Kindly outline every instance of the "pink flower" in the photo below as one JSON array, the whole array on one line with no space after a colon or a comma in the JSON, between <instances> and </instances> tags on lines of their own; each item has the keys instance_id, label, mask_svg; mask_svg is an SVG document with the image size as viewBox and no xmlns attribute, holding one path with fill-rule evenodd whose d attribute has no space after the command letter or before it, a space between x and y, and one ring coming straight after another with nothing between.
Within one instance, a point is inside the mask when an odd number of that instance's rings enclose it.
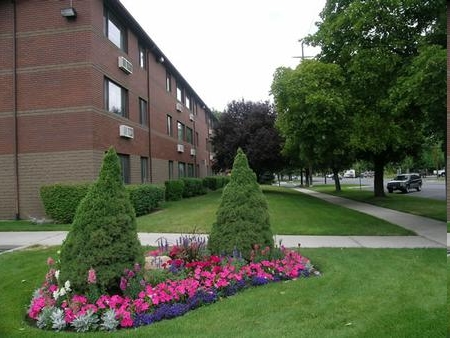
<instances>
[{"instance_id":1,"label":"pink flower","mask_svg":"<svg viewBox=\"0 0 450 338\"><path fill-rule=\"evenodd\" d=\"M89 269L88 274L88 279L87 277L88 284L95 284L96 282L96 274L95 270L91 267L91 269Z\"/></svg>"},{"instance_id":2,"label":"pink flower","mask_svg":"<svg viewBox=\"0 0 450 338\"><path fill-rule=\"evenodd\" d=\"M54 265L55 262L53 258L52 257L48 257L47 260L47 265L50 266Z\"/></svg>"},{"instance_id":3,"label":"pink flower","mask_svg":"<svg viewBox=\"0 0 450 338\"><path fill-rule=\"evenodd\" d=\"M40 312L45 306L46 304L45 298L43 297L39 297L34 299L28 312L30 318L37 320L35 319L37 319Z\"/></svg>"}]
</instances>

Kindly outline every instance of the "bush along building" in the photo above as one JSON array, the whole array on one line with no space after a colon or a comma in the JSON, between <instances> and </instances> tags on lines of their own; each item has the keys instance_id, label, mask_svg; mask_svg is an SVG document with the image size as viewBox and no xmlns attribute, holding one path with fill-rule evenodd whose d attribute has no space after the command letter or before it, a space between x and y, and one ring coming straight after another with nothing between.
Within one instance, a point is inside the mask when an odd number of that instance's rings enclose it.
<instances>
[{"instance_id":1,"label":"bush along building","mask_svg":"<svg viewBox=\"0 0 450 338\"><path fill-rule=\"evenodd\" d=\"M14 0L0 2L0 116L0 219L42 217L45 213L38 193L41 186L61 182L90 182L96 179L105 151L113 145L120 159L124 183L158 183L182 177L204 177L211 174L212 153L210 143L214 117L205 103L120 2L116 0L63 1L49 0L35 1Z\"/></svg>"}]
</instances>

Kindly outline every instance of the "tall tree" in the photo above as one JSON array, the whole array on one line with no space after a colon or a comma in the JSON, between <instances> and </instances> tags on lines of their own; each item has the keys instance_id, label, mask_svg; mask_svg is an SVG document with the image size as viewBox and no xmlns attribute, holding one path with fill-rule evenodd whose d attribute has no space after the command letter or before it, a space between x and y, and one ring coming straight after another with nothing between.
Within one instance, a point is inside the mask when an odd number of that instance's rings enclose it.
<instances>
[{"instance_id":1,"label":"tall tree","mask_svg":"<svg viewBox=\"0 0 450 338\"><path fill-rule=\"evenodd\" d=\"M214 130L214 136L212 142L214 148L216 161L215 166L215 170L226 170L232 167L234 159L234 155L239 147L243 149L246 154L250 165L260 181L265 172L276 172L283 167L283 159L281 155L282 143L282 139L278 131L275 127L276 114L272 105L267 102L255 102L240 100L229 103L226 110L220 116Z\"/></svg>"},{"instance_id":2,"label":"tall tree","mask_svg":"<svg viewBox=\"0 0 450 338\"><path fill-rule=\"evenodd\" d=\"M442 40L442 14L447 10L444 0L425 1L417 0L374 0L370 1L352 0L328 0L322 13L317 32L308 38L309 42L321 46L322 51L319 57L322 61L339 64L345 72L347 88L351 91L353 123L352 143L355 149L359 150L360 156L373 162L375 171L374 191L376 196L384 196L383 173L385 164L420 149L423 131L420 121L424 120L424 111L415 105L409 105L409 109L397 109L397 104L391 100L393 88L398 84L398 78L405 74L405 70L419 53L420 45L434 43Z\"/></svg>"},{"instance_id":3,"label":"tall tree","mask_svg":"<svg viewBox=\"0 0 450 338\"><path fill-rule=\"evenodd\" d=\"M276 71L272 85L272 89L278 113L277 125L286 141L284 150L292 156L299 158L310 166L314 165L322 169L331 168L335 176L336 190L340 190L338 172L352 161L351 152L349 145L349 127L351 119L346 110L349 99L342 70L338 65L325 63L314 60L305 60L294 70L287 68L280 68Z\"/></svg>"}]
</instances>

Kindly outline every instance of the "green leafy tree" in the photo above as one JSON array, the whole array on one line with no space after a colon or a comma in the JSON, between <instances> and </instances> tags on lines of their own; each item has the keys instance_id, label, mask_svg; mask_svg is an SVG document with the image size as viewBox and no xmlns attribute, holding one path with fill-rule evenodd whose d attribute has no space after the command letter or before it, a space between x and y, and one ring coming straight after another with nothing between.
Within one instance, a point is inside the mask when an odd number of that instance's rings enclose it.
<instances>
[{"instance_id":1,"label":"green leafy tree","mask_svg":"<svg viewBox=\"0 0 450 338\"><path fill-rule=\"evenodd\" d=\"M128 193L125 189L121 176L121 171L118 157L114 149L110 148L104 158L99 177L80 204L77 209L71 230L61 248L61 265L60 280L63 284L68 279L74 290L81 293L87 292L89 288L87 281L88 272L91 268L95 270L97 278L96 284L101 292L119 292L119 280L125 268L132 269L135 263L143 264L144 259L139 240L137 236L135 212L131 204Z\"/></svg>"},{"instance_id":2,"label":"green leafy tree","mask_svg":"<svg viewBox=\"0 0 450 338\"><path fill-rule=\"evenodd\" d=\"M407 103L407 109L399 109L393 97L394 87L403 85L397 81L400 77L418 73L415 69L410 67L420 52L421 46L436 44L445 46L445 19L446 5L443 0L426 1L416 0L376 0L370 1L348 0L328 0L321 14L321 20L318 24L318 31L306 40L310 43L321 46L320 61L338 64L342 67L352 99L351 106L354 130L351 136L352 145L358 152L359 158L372 161L375 170L374 191L375 196L384 196L383 175L384 167L388 162L398 160L407 155L413 155L419 151L424 135L421 121L425 121L424 105ZM426 96L422 93L418 96ZM432 96L437 95L429 92Z\"/></svg>"},{"instance_id":3,"label":"green leafy tree","mask_svg":"<svg viewBox=\"0 0 450 338\"><path fill-rule=\"evenodd\" d=\"M256 175L250 168L248 164L247 157L239 147L234 162L230 181L224 189L222 195L221 202L217 212L217 219L212 228L208 242L208 247L212 253L219 254L231 254L235 250L239 250L247 260L254 245L267 246L273 249L273 237L270 225L267 202L256 180Z\"/></svg>"},{"instance_id":4,"label":"green leafy tree","mask_svg":"<svg viewBox=\"0 0 450 338\"><path fill-rule=\"evenodd\" d=\"M345 86L345 80L342 70L338 65L325 63L314 60L305 60L294 70L287 68L280 68L276 71L272 85L272 89L278 113L277 126L286 140L284 151L291 156L299 158L310 167L314 166L323 169L331 168L335 176L336 190L341 190L337 173L353 161L350 147L351 119L347 111L349 96Z\"/></svg>"}]
</instances>

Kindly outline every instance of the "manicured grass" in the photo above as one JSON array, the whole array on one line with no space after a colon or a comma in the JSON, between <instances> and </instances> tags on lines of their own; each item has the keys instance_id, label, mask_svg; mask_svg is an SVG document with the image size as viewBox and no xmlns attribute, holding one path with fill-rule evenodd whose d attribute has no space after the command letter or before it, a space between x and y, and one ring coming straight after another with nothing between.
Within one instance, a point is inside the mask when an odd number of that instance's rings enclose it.
<instances>
[{"instance_id":1,"label":"manicured grass","mask_svg":"<svg viewBox=\"0 0 450 338\"><path fill-rule=\"evenodd\" d=\"M447 258L447 300L447 337L450 337L450 296L449 298L450 292L450 263L448 255Z\"/></svg>"},{"instance_id":2,"label":"manicured grass","mask_svg":"<svg viewBox=\"0 0 450 338\"><path fill-rule=\"evenodd\" d=\"M342 192L336 192L334 186L335 185L315 185L312 189L321 192L330 194L363 202L387 208L444 221L447 222L446 205L446 201L444 200L429 199L420 197L403 194L393 193L395 194L386 194L386 196L381 198L377 198L373 196L373 191L355 189L355 185L342 185Z\"/></svg>"},{"instance_id":3,"label":"manicured grass","mask_svg":"<svg viewBox=\"0 0 450 338\"><path fill-rule=\"evenodd\" d=\"M2 220L0 223L0 231L64 231L72 229L70 224L33 224L32 222L25 220L16 221L12 220Z\"/></svg>"},{"instance_id":4,"label":"manicured grass","mask_svg":"<svg viewBox=\"0 0 450 338\"><path fill-rule=\"evenodd\" d=\"M339 206L334 205L321 200L298 192L291 189L268 186L263 186L263 190L268 200L272 229L275 234L307 235L412 235L410 231L377 218ZM160 210L151 214L137 218L138 232L189 233L194 232L201 233L209 233L216 216L216 211L220 202L221 191L216 191L205 195L173 202L165 202ZM53 225L53 230L68 230L69 226L60 229L58 225ZM37 226L26 229L26 225L21 225L20 230L35 230ZM14 226L9 222L5 222L9 230ZM3 230L2 223L0 221L0 230Z\"/></svg>"},{"instance_id":5,"label":"manicured grass","mask_svg":"<svg viewBox=\"0 0 450 338\"><path fill-rule=\"evenodd\" d=\"M443 249L303 249L301 253L309 258L323 272L321 277L278 283L242 291L237 295L190 312L182 317L157 323L149 326L110 333L94 333L82 334L83 337L274 337L423 337L445 337L447 325L446 278L448 271ZM47 271L45 261L49 255L55 256L57 247L49 249L17 252L0 255L0 264L4 278L0 279L0 337L74 337L75 333L54 333L30 327L25 320L25 313L34 289L40 285Z\"/></svg>"},{"instance_id":6,"label":"manicured grass","mask_svg":"<svg viewBox=\"0 0 450 338\"><path fill-rule=\"evenodd\" d=\"M219 206L222 190L218 190L204 195L172 202L165 202L160 210L150 214L142 216L137 219L138 227L138 231L145 232L188 233L195 231L198 233L208 233L212 224L215 220L216 215L216 211Z\"/></svg>"},{"instance_id":7,"label":"manicured grass","mask_svg":"<svg viewBox=\"0 0 450 338\"><path fill-rule=\"evenodd\" d=\"M263 190L266 196L268 201L272 227L274 233L281 234L304 235L412 235L410 231L377 218L326 202L317 198L303 194L292 189L269 186L263 186Z\"/></svg>"}]
</instances>

